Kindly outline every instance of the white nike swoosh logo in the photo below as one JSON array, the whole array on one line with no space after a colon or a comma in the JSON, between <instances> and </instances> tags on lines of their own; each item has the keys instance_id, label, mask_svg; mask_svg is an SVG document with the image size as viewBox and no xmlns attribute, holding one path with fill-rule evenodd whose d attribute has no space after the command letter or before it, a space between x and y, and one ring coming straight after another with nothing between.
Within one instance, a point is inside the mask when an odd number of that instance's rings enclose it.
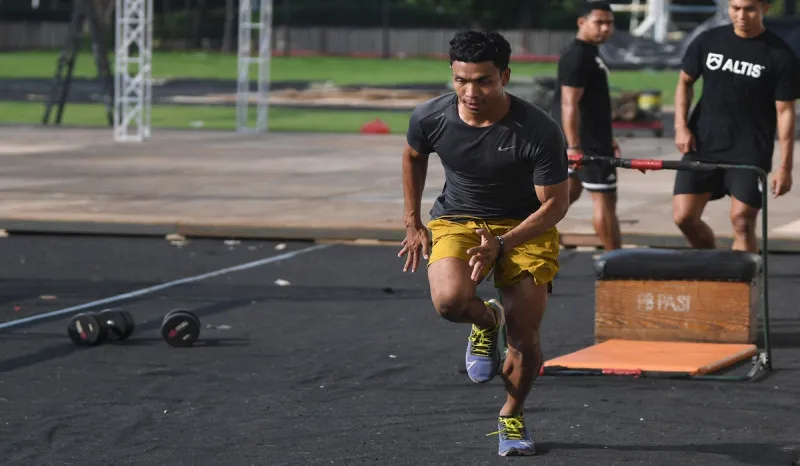
<instances>
[{"instance_id":1,"label":"white nike swoosh logo","mask_svg":"<svg viewBox=\"0 0 800 466\"><path fill-rule=\"evenodd\" d=\"M498 151L503 151L515 148L515 146L509 146L511 147L501 148L503 147L498 147Z\"/></svg>"},{"instance_id":2,"label":"white nike swoosh logo","mask_svg":"<svg viewBox=\"0 0 800 466\"><path fill-rule=\"evenodd\" d=\"M472 361L467 364L467 369L470 369L476 362L477 361Z\"/></svg>"}]
</instances>

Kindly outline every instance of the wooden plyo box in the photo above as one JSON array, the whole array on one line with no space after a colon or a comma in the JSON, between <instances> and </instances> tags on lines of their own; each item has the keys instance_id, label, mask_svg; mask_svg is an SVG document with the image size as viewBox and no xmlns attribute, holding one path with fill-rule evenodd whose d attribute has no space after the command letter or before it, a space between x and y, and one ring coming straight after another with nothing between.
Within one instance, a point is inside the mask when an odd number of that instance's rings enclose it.
<instances>
[{"instance_id":1,"label":"wooden plyo box","mask_svg":"<svg viewBox=\"0 0 800 466\"><path fill-rule=\"evenodd\" d=\"M703 250L628 249L609 252L595 260L596 279L595 300L595 341L599 343L610 339L732 343L756 343L759 326L762 260L759 255L737 251Z\"/></svg>"}]
</instances>

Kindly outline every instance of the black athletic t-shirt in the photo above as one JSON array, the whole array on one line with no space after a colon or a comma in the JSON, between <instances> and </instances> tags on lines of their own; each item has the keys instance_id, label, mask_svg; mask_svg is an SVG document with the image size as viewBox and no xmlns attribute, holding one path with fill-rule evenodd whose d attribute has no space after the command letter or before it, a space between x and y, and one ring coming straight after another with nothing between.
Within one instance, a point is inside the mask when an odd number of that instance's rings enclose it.
<instances>
[{"instance_id":1,"label":"black athletic t-shirt","mask_svg":"<svg viewBox=\"0 0 800 466\"><path fill-rule=\"evenodd\" d=\"M561 85L582 88L584 92L579 104L580 122L579 127L582 150L593 155L614 156L610 93L608 80L609 70L599 55L598 46L576 39L562 52L558 65L557 83L552 110L552 116L562 126L561 96L562 98Z\"/></svg>"},{"instance_id":2,"label":"black athletic t-shirt","mask_svg":"<svg viewBox=\"0 0 800 466\"><path fill-rule=\"evenodd\" d=\"M766 170L771 170L777 124L776 101L794 100L800 96L800 77L797 57L791 49L780 37L768 30L756 37L747 39L735 35L732 24L709 29L697 37L689 46L683 60L683 71L693 77L702 78L702 95L687 124L695 137L698 153L702 158L717 161L758 165Z\"/></svg>"},{"instance_id":3,"label":"black athletic t-shirt","mask_svg":"<svg viewBox=\"0 0 800 466\"><path fill-rule=\"evenodd\" d=\"M556 184L568 178L568 163L564 138L560 128L547 113L534 105L510 94L510 110L502 120L488 127L473 127L464 122L458 114L457 96L450 92L418 105L411 115L407 135L408 144L422 154L436 153L444 166L446 181L442 192L435 202L430 212L432 219L447 215L478 217L484 219L525 219L541 206L534 185L542 186Z\"/></svg>"}]
</instances>

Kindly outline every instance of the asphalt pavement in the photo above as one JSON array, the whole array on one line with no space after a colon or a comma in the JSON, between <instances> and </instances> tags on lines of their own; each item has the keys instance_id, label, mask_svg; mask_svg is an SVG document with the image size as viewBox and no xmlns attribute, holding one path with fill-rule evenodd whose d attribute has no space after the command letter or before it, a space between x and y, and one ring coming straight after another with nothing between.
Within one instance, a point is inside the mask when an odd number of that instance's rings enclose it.
<instances>
[{"instance_id":1,"label":"asphalt pavement","mask_svg":"<svg viewBox=\"0 0 800 466\"><path fill-rule=\"evenodd\" d=\"M0 240L2 298L0 306L0 463L5 464L394 464L478 465L505 464L792 465L800 452L796 406L800 391L800 313L794 303L794 291L800 283L794 255L773 255L770 266L775 374L755 383L698 382L620 377L539 377L530 397L526 417L539 449L539 457L507 460L496 456L496 418L504 393L500 379L477 386L460 372L469 327L442 321L432 309L425 272L403 273L396 246L217 240L168 241L162 238L13 235ZM547 359L593 344L593 273L591 253L568 249L562 255L562 266L543 326L543 345ZM125 307L136 318L136 331L128 342L79 349L67 338L66 325L71 314L113 306ZM203 331L195 347L180 349L167 346L158 333L162 315L175 307L190 307L201 319ZM482 284L481 296L493 296L493 289Z\"/></svg>"}]
</instances>

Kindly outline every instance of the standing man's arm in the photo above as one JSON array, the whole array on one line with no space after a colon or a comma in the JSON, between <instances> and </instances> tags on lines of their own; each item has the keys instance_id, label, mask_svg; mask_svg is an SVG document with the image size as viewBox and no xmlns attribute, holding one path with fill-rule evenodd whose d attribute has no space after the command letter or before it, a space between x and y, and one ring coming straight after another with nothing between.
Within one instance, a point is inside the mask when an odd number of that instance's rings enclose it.
<instances>
[{"instance_id":1,"label":"standing man's arm","mask_svg":"<svg viewBox=\"0 0 800 466\"><path fill-rule=\"evenodd\" d=\"M792 183L793 153L795 138L795 122L796 118L795 107L795 100L789 101L777 101L776 103L778 134L781 157L780 165L772 182L772 188L773 196L776 197L786 194L791 188Z\"/></svg>"},{"instance_id":2,"label":"standing man's arm","mask_svg":"<svg viewBox=\"0 0 800 466\"><path fill-rule=\"evenodd\" d=\"M422 259L427 260L430 255L430 235L421 218L421 202L427 174L429 155L434 150L422 129L419 109L415 109L410 118L407 133L407 142L402 155L402 181L404 196L404 222L406 229L406 238L402 241L403 246L397 257L408 254L403 271L416 271Z\"/></svg>"},{"instance_id":3,"label":"standing man's arm","mask_svg":"<svg viewBox=\"0 0 800 466\"><path fill-rule=\"evenodd\" d=\"M561 92L561 124L567 144L567 154L572 155L582 153L580 131L580 102L583 97L588 73L584 64L584 58L580 52L574 50L561 57L558 66L559 84Z\"/></svg>"},{"instance_id":4,"label":"standing man's arm","mask_svg":"<svg viewBox=\"0 0 800 466\"><path fill-rule=\"evenodd\" d=\"M569 154L577 153L581 153L580 122L580 115L579 104L584 92L584 88L561 85L561 92L562 126L566 138Z\"/></svg>"},{"instance_id":5,"label":"standing man's arm","mask_svg":"<svg viewBox=\"0 0 800 466\"><path fill-rule=\"evenodd\" d=\"M682 68L679 74L676 86L674 103L675 109L674 113L675 145L682 155L696 150L696 140L688 126L689 111L694 97L694 83L702 74L702 40L704 36L700 35L689 45L683 59Z\"/></svg>"},{"instance_id":6,"label":"standing man's arm","mask_svg":"<svg viewBox=\"0 0 800 466\"><path fill-rule=\"evenodd\" d=\"M695 79L684 71L680 71L678 81L676 86L674 104L675 108L674 113L675 144L680 153L685 154L696 150L696 142L692 133L688 126L688 116L694 94L693 86Z\"/></svg>"},{"instance_id":7,"label":"standing man's arm","mask_svg":"<svg viewBox=\"0 0 800 466\"><path fill-rule=\"evenodd\" d=\"M792 187L793 152L795 139L796 113L795 108L795 100L800 97L800 62L792 50L786 50L778 67L778 79L775 91L778 136L781 158L779 167L772 180L772 192L774 197L785 195Z\"/></svg>"}]
</instances>

